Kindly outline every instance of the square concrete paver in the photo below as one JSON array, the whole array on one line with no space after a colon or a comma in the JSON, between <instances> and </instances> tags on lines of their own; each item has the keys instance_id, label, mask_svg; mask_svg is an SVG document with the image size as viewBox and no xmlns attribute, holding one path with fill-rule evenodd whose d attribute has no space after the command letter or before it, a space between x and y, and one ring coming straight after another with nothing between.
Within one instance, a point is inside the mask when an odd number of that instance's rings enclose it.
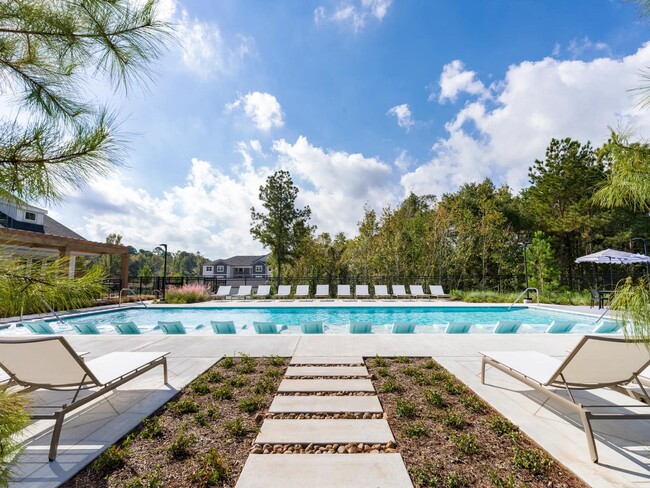
<instances>
[{"instance_id":1,"label":"square concrete paver","mask_svg":"<svg viewBox=\"0 0 650 488\"><path fill-rule=\"evenodd\" d=\"M296 444L327 444L366 443L370 444L394 442L394 438L386 420L315 419L298 420L294 419L266 419L263 424L255 442L262 444L281 444L285 443Z\"/></svg>"},{"instance_id":2,"label":"square concrete paver","mask_svg":"<svg viewBox=\"0 0 650 488\"><path fill-rule=\"evenodd\" d=\"M284 379L281 383L278 389L278 393L296 393L300 392L304 393L317 392L374 392L374 388L370 379Z\"/></svg>"},{"instance_id":3,"label":"square concrete paver","mask_svg":"<svg viewBox=\"0 0 650 488\"><path fill-rule=\"evenodd\" d=\"M319 364L353 365L358 365L364 363L362 356L337 356L294 356L290 363L291 365L304 364L306 365L311 364Z\"/></svg>"},{"instance_id":4,"label":"square concrete paver","mask_svg":"<svg viewBox=\"0 0 650 488\"><path fill-rule=\"evenodd\" d=\"M412 488L412 484L400 454L305 455L250 455L235 488Z\"/></svg>"},{"instance_id":5,"label":"square concrete paver","mask_svg":"<svg viewBox=\"0 0 650 488\"><path fill-rule=\"evenodd\" d=\"M286 377L299 376L320 376L325 377L329 376L333 377L340 376L357 376L366 377L368 376L368 372L365 366L289 366L285 375Z\"/></svg>"},{"instance_id":6,"label":"square concrete paver","mask_svg":"<svg viewBox=\"0 0 650 488\"><path fill-rule=\"evenodd\" d=\"M380 403L378 397L374 396L276 396L268 411L272 413L341 413L345 412L356 413L380 413L383 411Z\"/></svg>"}]
</instances>

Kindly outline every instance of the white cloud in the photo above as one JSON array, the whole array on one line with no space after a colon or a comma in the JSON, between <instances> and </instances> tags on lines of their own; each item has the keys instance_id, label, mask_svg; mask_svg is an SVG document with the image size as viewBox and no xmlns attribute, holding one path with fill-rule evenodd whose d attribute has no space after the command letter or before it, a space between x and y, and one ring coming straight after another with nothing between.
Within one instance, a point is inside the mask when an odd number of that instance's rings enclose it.
<instances>
[{"instance_id":1,"label":"white cloud","mask_svg":"<svg viewBox=\"0 0 650 488\"><path fill-rule=\"evenodd\" d=\"M444 103L447 99L455 103L458 94L463 92L474 95L486 94L487 90L481 81L477 79L474 71L465 70L463 62L459 60L455 60L444 66L439 80L440 92L438 98L439 103ZM434 100L434 92L429 96L429 100Z\"/></svg>"},{"instance_id":2,"label":"white cloud","mask_svg":"<svg viewBox=\"0 0 650 488\"><path fill-rule=\"evenodd\" d=\"M257 92L252 92L240 97L232 103L226 105L226 110L230 111L242 107L246 115L252 120L256 127L264 131L268 131L274 127L282 127L284 123L283 118L283 113L280 104L274 96L268 93Z\"/></svg>"},{"instance_id":3,"label":"white cloud","mask_svg":"<svg viewBox=\"0 0 650 488\"><path fill-rule=\"evenodd\" d=\"M395 115L397 118L398 126L405 128L408 130L414 123L412 119L412 115L408 104L403 104L392 107L388 110L387 115Z\"/></svg>"},{"instance_id":4,"label":"white cloud","mask_svg":"<svg viewBox=\"0 0 650 488\"><path fill-rule=\"evenodd\" d=\"M351 235L356 231L356 223L363 217L363 206L366 202L373 208L379 209L398 200L399 187L393 180L390 166L376 158L339 151L328 151L310 144L305 136L300 136L294 144L281 140L275 141L273 147L278 156L278 161L281 166L291 171L292 175L310 184L311 188L303 186L299 198L302 205L308 204L312 209L314 223L319 226L319 231L335 232L342 231Z\"/></svg>"},{"instance_id":5,"label":"white cloud","mask_svg":"<svg viewBox=\"0 0 650 488\"><path fill-rule=\"evenodd\" d=\"M567 47L567 50L571 55L573 59L577 59L587 55L604 55L611 56L611 49L605 42L594 42L589 39L590 38L586 36L581 39L572 39Z\"/></svg>"},{"instance_id":6,"label":"white cloud","mask_svg":"<svg viewBox=\"0 0 650 488\"><path fill-rule=\"evenodd\" d=\"M489 97L477 90L477 97L462 108L446 125L447 135L435 142L432 148L434 156L425 164L402 176L401 181L405 190L421 194L454 191L459 184L491 177L499 183L507 183L518 190L528 184L527 169L535 160L544 158L545 150L552 138L570 137L585 143L590 140L596 146L605 142L609 134L608 126L620 123L633 125L639 134L647 134L650 130L650 111L639 109L627 90L639 84L638 72L650 63L650 42L633 54L620 59L600 58L589 62L548 58L538 61L527 61L509 67L503 80L490 86Z\"/></svg>"},{"instance_id":7,"label":"white cloud","mask_svg":"<svg viewBox=\"0 0 650 488\"><path fill-rule=\"evenodd\" d=\"M179 17L175 19L177 35L182 47L181 55L184 64L187 69L203 77L209 77L235 71L243 58L254 53L255 44L254 38L239 34L232 40L227 41L223 39L220 29L215 23L202 21L191 17L187 10L183 9ZM172 11L171 16L175 15L176 6L167 8L167 12Z\"/></svg>"},{"instance_id":8,"label":"white cloud","mask_svg":"<svg viewBox=\"0 0 650 488\"><path fill-rule=\"evenodd\" d=\"M362 1L344 2L339 2L330 14L323 5L318 7L314 10L314 21L319 24L325 21L329 21L345 23L349 23L355 31L361 30L366 24L369 19L373 18L380 22L386 15L391 5L393 0L360 0Z\"/></svg>"}]
</instances>

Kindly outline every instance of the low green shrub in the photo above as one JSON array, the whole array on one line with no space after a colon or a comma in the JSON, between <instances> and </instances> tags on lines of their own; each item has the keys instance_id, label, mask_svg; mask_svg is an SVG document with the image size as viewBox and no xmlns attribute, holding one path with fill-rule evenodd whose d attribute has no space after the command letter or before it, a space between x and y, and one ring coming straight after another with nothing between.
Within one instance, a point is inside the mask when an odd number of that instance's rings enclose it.
<instances>
[{"instance_id":1,"label":"low green shrub","mask_svg":"<svg viewBox=\"0 0 650 488\"><path fill-rule=\"evenodd\" d=\"M513 424L509 421L497 415L493 415L488 419L491 429L496 435L501 436L510 434L518 431L518 427Z\"/></svg>"},{"instance_id":2,"label":"low green shrub","mask_svg":"<svg viewBox=\"0 0 650 488\"><path fill-rule=\"evenodd\" d=\"M265 403L263 397L259 395L255 395L244 398L238 402L238 408L244 412L251 414L256 412L263 408Z\"/></svg>"},{"instance_id":3,"label":"low green shrub","mask_svg":"<svg viewBox=\"0 0 650 488\"><path fill-rule=\"evenodd\" d=\"M138 436L143 439L152 439L160 437L164 434L160 423L160 417L156 416L144 420L142 424L142 428Z\"/></svg>"},{"instance_id":4,"label":"low green shrub","mask_svg":"<svg viewBox=\"0 0 650 488\"><path fill-rule=\"evenodd\" d=\"M416 438L425 437L430 435L430 429L421 421L415 421L417 422L412 422L408 424L404 427L404 434L410 437Z\"/></svg>"},{"instance_id":5,"label":"low green shrub","mask_svg":"<svg viewBox=\"0 0 650 488\"><path fill-rule=\"evenodd\" d=\"M218 486L222 485L224 481L230 474L231 470L226 459L214 448L210 448L206 454L200 460L200 467L189 476L189 481L199 484L201 486Z\"/></svg>"},{"instance_id":6,"label":"low green shrub","mask_svg":"<svg viewBox=\"0 0 650 488\"><path fill-rule=\"evenodd\" d=\"M271 378L277 378L282 376L284 372L280 369L274 367L270 367L263 373L267 376Z\"/></svg>"},{"instance_id":7,"label":"low green shrub","mask_svg":"<svg viewBox=\"0 0 650 488\"><path fill-rule=\"evenodd\" d=\"M181 459L189 456L191 453L190 449L196 442L196 438L193 434L187 435L184 430L184 428L181 428L176 437L169 445L166 449L166 451L169 457L175 459Z\"/></svg>"},{"instance_id":8,"label":"low green shrub","mask_svg":"<svg viewBox=\"0 0 650 488\"><path fill-rule=\"evenodd\" d=\"M427 487L438 487L443 486L443 479L436 468L430 463L425 461L422 467L413 466L409 468L409 472L413 481L415 482L416 486Z\"/></svg>"},{"instance_id":9,"label":"low green shrub","mask_svg":"<svg viewBox=\"0 0 650 488\"><path fill-rule=\"evenodd\" d=\"M285 358L283 358L279 356L274 355L269 357L269 364L276 367L281 367L285 365Z\"/></svg>"},{"instance_id":10,"label":"low green shrub","mask_svg":"<svg viewBox=\"0 0 650 488\"><path fill-rule=\"evenodd\" d=\"M233 391L230 385L224 384L214 389L212 394L215 399L220 400L232 400L234 396Z\"/></svg>"},{"instance_id":11,"label":"low green shrub","mask_svg":"<svg viewBox=\"0 0 650 488\"><path fill-rule=\"evenodd\" d=\"M187 284L180 287L169 286L166 291L165 297L166 303L179 304L187 304L208 301L210 300L210 296L208 288L199 284Z\"/></svg>"},{"instance_id":12,"label":"low green shrub","mask_svg":"<svg viewBox=\"0 0 650 488\"><path fill-rule=\"evenodd\" d=\"M107 477L114 471L124 465L126 461L131 455L129 447L131 442L126 442L121 445L116 444L111 446L107 449L92 463L91 468L96 474L103 478Z\"/></svg>"},{"instance_id":13,"label":"low green shrub","mask_svg":"<svg viewBox=\"0 0 650 488\"><path fill-rule=\"evenodd\" d=\"M446 407L446 402L444 398L438 390L432 389L425 389L424 392L424 398L427 403L433 407L442 408Z\"/></svg>"},{"instance_id":14,"label":"low green shrub","mask_svg":"<svg viewBox=\"0 0 650 488\"><path fill-rule=\"evenodd\" d=\"M387 377L391 376L390 370L388 368L384 367L380 367L377 371L377 375L383 377Z\"/></svg>"},{"instance_id":15,"label":"low green shrub","mask_svg":"<svg viewBox=\"0 0 650 488\"><path fill-rule=\"evenodd\" d=\"M388 365L388 361L384 358L381 357L377 355L372 360L372 365L375 367L387 367Z\"/></svg>"},{"instance_id":16,"label":"low green shrub","mask_svg":"<svg viewBox=\"0 0 650 488\"><path fill-rule=\"evenodd\" d=\"M199 379L199 380L194 381L191 385L192 392L198 395L205 395L210 393L211 389L210 385L206 382Z\"/></svg>"},{"instance_id":17,"label":"low green shrub","mask_svg":"<svg viewBox=\"0 0 650 488\"><path fill-rule=\"evenodd\" d=\"M244 386L248 384L250 380L246 377L242 376L235 376L230 378L225 381L225 384L230 386L234 388L239 388Z\"/></svg>"},{"instance_id":18,"label":"low green shrub","mask_svg":"<svg viewBox=\"0 0 650 488\"><path fill-rule=\"evenodd\" d=\"M479 398L473 394L465 394L460 397L460 402L470 413L479 414L485 412L487 408L486 404Z\"/></svg>"},{"instance_id":19,"label":"low green shrub","mask_svg":"<svg viewBox=\"0 0 650 488\"><path fill-rule=\"evenodd\" d=\"M224 380L222 374L217 371L213 370L209 370L204 376L203 374L203 379L210 383L219 383Z\"/></svg>"},{"instance_id":20,"label":"low green shrub","mask_svg":"<svg viewBox=\"0 0 650 488\"><path fill-rule=\"evenodd\" d=\"M468 455L472 455L477 454L481 452L476 436L470 433L452 433L450 437L451 442L454 444L459 453Z\"/></svg>"},{"instance_id":21,"label":"low green shrub","mask_svg":"<svg viewBox=\"0 0 650 488\"><path fill-rule=\"evenodd\" d=\"M397 398L396 403L396 413L398 417L411 418L416 416L418 404L414 402L407 400Z\"/></svg>"},{"instance_id":22,"label":"low green shrub","mask_svg":"<svg viewBox=\"0 0 650 488\"><path fill-rule=\"evenodd\" d=\"M385 393L398 393L403 391L403 386L396 379L392 377L388 377L383 383L380 388L380 392Z\"/></svg>"},{"instance_id":23,"label":"low green shrub","mask_svg":"<svg viewBox=\"0 0 650 488\"><path fill-rule=\"evenodd\" d=\"M199 407L196 402L188 398L183 398L169 405L168 410L172 413L176 415L182 415L190 413L195 413L199 411Z\"/></svg>"},{"instance_id":24,"label":"low green shrub","mask_svg":"<svg viewBox=\"0 0 650 488\"><path fill-rule=\"evenodd\" d=\"M441 419L442 423L446 426L450 427L457 430L462 430L466 426L466 422L464 417L462 413L453 411L450 411L443 415Z\"/></svg>"},{"instance_id":25,"label":"low green shrub","mask_svg":"<svg viewBox=\"0 0 650 488\"><path fill-rule=\"evenodd\" d=\"M226 422L224 426L227 432L231 435L235 437L241 437L246 435L249 431L245 424L243 419L241 417L237 417L234 419Z\"/></svg>"},{"instance_id":26,"label":"low green shrub","mask_svg":"<svg viewBox=\"0 0 650 488\"><path fill-rule=\"evenodd\" d=\"M28 400L26 396L7 392L4 387L0 387L0 486L5 486L13 479L15 466L13 463L14 458L23 450L23 445L13 436L29 425L29 415L26 409L28 405Z\"/></svg>"},{"instance_id":27,"label":"low green shrub","mask_svg":"<svg viewBox=\"0 0 650 488\"><path fill-rule=\"evenodd\" d=\"M254 393L258 395L266 393L270 393L274 392L276 388L273 380L269 378L261 378L256 384L253 389Z\"/></svg>"},{"instance_id":28,"label":"low green shrub","mask_svg":"<svg viewBox=\"0 0 650 488\"><path fill-rule=\"evenodd\" d=\"M233 357L227 356L226 356L218 363L220 367L224 368L225 369L230 369L234 367L235 365L235 361Z\"/></svg>"},{"instance_id":29,"label":"low green shrub","mask_svg":"<svg viewBox=\"0 0 650 488\"><path fill-rule=\"evenodd\" d=\"M511 474L504 477L496 470L491 469L487 471L488 479L491 484L497 488L516 488L516 480L515 476Z\"/></svg>"},{"instance_id":30,"label":"low green shrub","mask_svg":"<svg viewBox=\"0 0 650 488\"><path fill-rule=\"evenodd\" d=\"M546 474L552 466L553 462L547 455L538 449L532 448L524 448L516 446L514 448L514 456L513 461L516 466L520 468L525 469L537 476Z\"/></svg>"}]
</instances>

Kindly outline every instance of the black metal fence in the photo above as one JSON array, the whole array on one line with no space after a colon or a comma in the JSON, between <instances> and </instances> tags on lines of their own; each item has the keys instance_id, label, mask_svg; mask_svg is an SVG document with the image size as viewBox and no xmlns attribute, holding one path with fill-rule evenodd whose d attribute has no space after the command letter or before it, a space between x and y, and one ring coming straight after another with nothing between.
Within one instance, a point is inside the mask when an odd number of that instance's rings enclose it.
<instances>
[{"instance_id":1,"label":"black metal fence","mask_svg":"<svg viewBox=\"0 0 650 488\"><path fill-rule=\"evenodd\" d=\"M329 284L333 290L339 284L366 284L370 285L383 284L389 285L400 284L441 285L445 291L456 290L480 290L500 292L513 292L523 290L526 282L524 274L463 275L409 276L386 275L382 276L349 276L343 277L331 275L284 278L280 280L276 278L266 279L262 278L244 277L220 279L195 276L190 277L174 276L166 277L166 287L181 287L188 284L197 284L205 286L211 293L215 293L220 285L229 285L235 288L244 285L258 286L262 284L268 284L273 286L306 284L310 285L310 290L314 292L317 284ZM575 291L587 290L591 288L609 289L619 281L631 276L637 278L645 275L645 267L616 267L610 270L605 266L600 266L596 273L593 269L582 269L570 277L569 283L562 285L564 289ZM127 285L123 286L120 279L111 279L106 281L106 285L111 295L118 295L121 289L129 288L139 295L159 295L163 288L163 276L148 277L130 277Z\"/></svg>"}]
</instances>

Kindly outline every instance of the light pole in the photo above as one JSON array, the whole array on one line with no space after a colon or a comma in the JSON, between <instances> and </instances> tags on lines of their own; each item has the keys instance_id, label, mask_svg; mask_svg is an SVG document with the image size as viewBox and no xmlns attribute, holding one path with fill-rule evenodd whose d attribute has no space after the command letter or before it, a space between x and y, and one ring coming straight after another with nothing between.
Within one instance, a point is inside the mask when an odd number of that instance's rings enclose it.
<instances>
[{"instance_id":1,"label":"light pole","mask_svg":"<svg viewBox=\"0 0 650 488\"><path fill-rule=\"evenodd\" d=\"M526 241L523 243L524 253L524 266L525 270L526 292L526 301L527 301L531 300L529 294L529 289L528 291L529 285L528 275L527 264L527 248L530 244L530 242Z\"/></svg>"},{"instance_id":2,"label":"light pole","mask_svg":"<svg viewBox=\"0 0 650 488\"><path fill-rule=\"evenodd\" d=\"M167 262L167 244L160 244L160 246L164 247L164 261L163 280L162 299L163 303L165 301L166 285Z\"/></svg>"},{"instance_id":3,"label":"light pole","mask_svg":"<svg viewBox=\"0 0 650 488\"><path fill-rule=\"evenodd\" d=\"M647 251L647 241L645 238L637 237L631 239L631 242L637 241L641 241L643 244L644 255L648 256ZM646 274L650 276L650 263L646 262Z\"/></svg>"}]
</instances>

